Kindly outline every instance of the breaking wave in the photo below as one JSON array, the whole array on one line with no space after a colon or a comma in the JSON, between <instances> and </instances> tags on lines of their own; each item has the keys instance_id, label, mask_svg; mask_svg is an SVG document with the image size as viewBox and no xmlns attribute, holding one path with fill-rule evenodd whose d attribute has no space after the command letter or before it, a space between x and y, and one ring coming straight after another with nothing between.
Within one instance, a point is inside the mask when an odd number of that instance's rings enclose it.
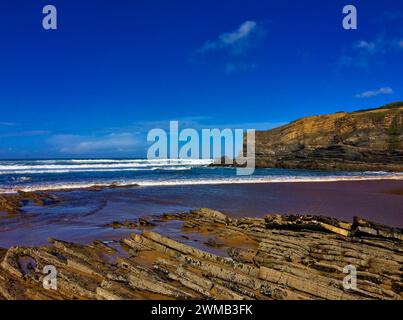
<instances>
[{"instance_id":1,"label":"breaking wave","mask_svg":"<svg viewBox=\"0 0 403 320\"><path fill-rule=\"evenodd\" d=\"M376 175L372 176L353 175L339 176L312 177L284 176L260 177L215 178L213 179L187 179L165 180L133 180L111 181L72 182L67 183L38 184L27 186L21 186L10 188L0 188L0 193L13 193L19 191L47 191L84 189L94 187L94 186L107 188L110 187L128 187L175 186L198 185L240 184L284 183L321 182L354 181L387 180L403 180L403 174L399 173L393 174L387 174L383 173L381 177Z\"/></svg>"},{"instance_id":2,"label":"breaking wave","mask_svg":"<svg viewBox=\"0 0 403 320\"><path fill-rule=\"evenodd\" d=\"M103 187L158 186L210 185L217 184L248 184L294 182L354 181L359 180L378 180L382 179L395 180L403 180L403 173L377 172L336 172L278 169L257 169L252 176L237 176L234 168L216 168L208 166L214 161L201 159L182 159L178 160L160 159L149 160L143 159L51 159L47 160L16 160L0 161L0 193L7 193L19 191L65 190L89 188L95 186Z\"/></svg>"},{"instance_id":3,"label":"breaking wave","mask_svg":"<svg viewBox=\"0 0 403 320\"><path fill-rule=\"evenodd\" d=\"M0 175L11 174L37 174L52 173L89 172L101 172L124 171L137 171L141 170L145 171L160 170L186 170L194 167L207 166L213 162L212 160L187 159L174 160L164 159L140 160L116 160L100 159L76 160L38 160L30 161L0 162Z\"/></svg>"}]
</instances>

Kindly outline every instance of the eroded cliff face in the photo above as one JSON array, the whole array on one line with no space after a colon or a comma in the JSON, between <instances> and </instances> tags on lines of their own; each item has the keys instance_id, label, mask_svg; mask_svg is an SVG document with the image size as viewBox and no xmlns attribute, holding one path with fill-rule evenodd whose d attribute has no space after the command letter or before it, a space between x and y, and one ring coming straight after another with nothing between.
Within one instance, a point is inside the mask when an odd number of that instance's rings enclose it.
<instances>
[{"instance_id":1,"label":"eroded cliff face","mask_svg":"<svg viewBox=\"0 0 403 320\"><path fill-rule=\"evenodd\" d=\"M298 168L336 170L376 170L403 171L403 102L390 104L380 108L349 113L343 112L327 115L314 116L302 118L283 126L272 130L256 132L256 167L265 167Z\"/></svg>"}]
</instances>

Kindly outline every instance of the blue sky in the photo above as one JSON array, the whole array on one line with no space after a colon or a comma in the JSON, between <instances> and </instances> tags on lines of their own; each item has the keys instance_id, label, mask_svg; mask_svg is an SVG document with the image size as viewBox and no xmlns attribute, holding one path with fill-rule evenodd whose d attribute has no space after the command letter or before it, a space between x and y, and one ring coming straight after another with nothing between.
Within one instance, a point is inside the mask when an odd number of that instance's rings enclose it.
<instances>
[{"instance_id":1,"label":"blue sky","mask_svg":"<svg viewBox=\"0 0 403 320\"><path fill-rule=\"evenodd\" d=\"M145 137L148 129L168 126L168 120L179 120L181 127L224 127L265 129L294 120L302 116L368 108L403 99L403 2L394 0L367 1L296 1L244 0L218 1L202 0L182 1L126 0L104 1L49 0L45 1L3 0L0 4L0 158L50 157L136 157L145 155ZM42 27L42 7L47 4L56 5L58 12L58 30L46 32ZM342 27L342 7L353 3L358 9L358 30L345 31Z\"/></svg>"}]
</instances>

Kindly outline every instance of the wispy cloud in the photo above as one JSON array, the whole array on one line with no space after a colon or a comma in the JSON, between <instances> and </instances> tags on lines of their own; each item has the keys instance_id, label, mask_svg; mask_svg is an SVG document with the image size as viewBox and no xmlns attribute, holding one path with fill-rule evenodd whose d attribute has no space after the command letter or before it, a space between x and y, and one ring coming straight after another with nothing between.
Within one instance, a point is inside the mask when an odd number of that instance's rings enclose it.
<instances>
[{"instance_id":1,"label":"wispy cloud","mask_svg":"<svg viewBox=\"0 0 403 320\"><path fill-rule=\"evenodd\" d=\"M219 70L229 74L254 70L257 66L254 60L253 54L262 42L262 40L266 34L265 28L263 27L264 23L251 20L241 23L234 31L221 33L216 40L211 40L207 41L198 49L196 51L193 57L193 61L200 63L207 63L211 66L218 65Z\"/></svg>"},{"instance_id":2,"label":"wispy cloud","mask_svg":"<svg viewBox=\"0 0 403 320\"><path fill-rule=\"evenodd\" d=\"M361 49L363 49L369 52L373 52L377 47L377 46L374 42L370 42L363 40L360 41L356 43L356 48Z\"/></svg>"},{"instance_id":3,"label":"wispy cloud","mask_svg":"<svg viewBox=\"0 0 403 320\"><path fill-rule=\"evenodd\" d=\"M396 10L392 11L381 11L377 16L376 14L370 22L380 28L378 31L373 37L360 39L344 49L339 59L339 65L343 66L367 69L373 65L384 65L391 54L399 55L402 54L403 44L403 30L401 27L401 22L403 22L403 11Z\"/></svg>"},{"instance_id":4,"label":"wispy cloud","mask_svg":"<svg viewBox=\"0 0 403 320\"><path fill-rule=\"evenodd\" d=\"M165 130L169 136L169 129L170 121L178 121L180 130L191 128L201 132L202 129L211 129L215 128L222 129L226 128L235 129L248 129L265 130L285 124L282 122L229 122L227 118L216 118L208 116L188 116L186 117L173 117L169 119L163 119L148 121L137 121L124 126L102 128L97 131L86 132L82 133L68 132L59 132L57 133L44 130L37 130L6 133L0 133L0 154L2 157L11 155L22 157L74 157L78 156L85 157L132 157L136 156L143 157L146 153L148 147L153 143L146 140L149 130L159 128ZM26 144L23 144L24 148L17 146L15 149L4 143L12 140L2 138L15 138L28 143L35 140L35 150L25 149ZM26 139L30 137L33 139Z\"/></svg>"},{"instance_id":5,"label":"wispy cloud","mask_svg":"<svg viewBox=\"0 0 403 320\"><path fill-rule=\"evenodd\" d=\"M355 95L356 98L368 98L380 95L389 94L393 94L394 92L392 88L388 87L383 87L377 90L367 91Z\"/></svg>"},{"instance_id":6,"label":"wispy cloud","mask_svg":"<svg viewBox=\"0 0 403 320\"><path fill-rule=\"evenodd\" d=\"M347 50L347 52L342 55L338 63L343 66L351 66L359 68L367 68L374 57L381 54L385 53L386 50L389 44L383 36L379 36L374 40L370 41L366 40L362 40L358 41L353 44L351 49Z\"/></svg>"},{"instance_id":7,"label":"wispy cloud","mask_svg":"<svg viewBox=\"0 0 403 320\"><path fill-rule=\"evenodd\" d=\"M27 131L9 132L2 133L1 132L0 137L4 138L23 137L24 137L45 136L50 134L52 132L45 130L30 130L32 131Z\"/></svg>"},{"instance_id":8,"label":"wispy cloud","mask_svg":"<svg viewBox=\"0 0 403 320\"><path fill-rule=\"evenodd\" d=\"M387 54L395 53L396 54L401 54L403 47L403 39L400 37L387 37L383 35L378 35L375 39L371 40L360 40L356 42L347 50L343 53L339 59L339 65L344 66L361 68L365 69L369 67L372 63L383 63Z\"/></svg>"},{"instance_id":9,"label":"wispy cloud","mask_svg":"<svg viewBox=\"0 0 403 320\"><path fill-rule=\"evenodd\" d=\"M110 154L116 156L127 156L137 154L143 154L149 144L147 141L147 134L151 129L160 128L169 131L170 120L155 120L151 121L139 121L123 127L115 127L105 128L100 131L83 134L66 133L54 134L47 139L47 143L53 148L53 152L64 155L80 155L84 156L91 155L106 155ZM196 128L200 128L202 121L208 121L209 117L195 116L193 117L184 117L172 118L171 120L179 121L181 127Z\"/></svg>"},{"instance_id":10,"label":"wispy cloud","mask_svg":"<svg viewBox=\"0 0 403 320\"><path fill-rule=\"evenodd\" d=\"M115 153L134 151L138 145L140 143L134 133L112 133L105 136L87 136L67 134L63 134L55 135L48 139L48 143L57 149L57 151L63 154L85 154L105 152L117 152Z\"/></svg>"},{"instance_id":11,"label":"wispy cloud","mask_svg":"<svg viewBox=\"0 0 403 320\"><path fill-rule=\"evenodd\" d=\"M46 141L52 147L52 151L60 155L80 155L84 156L91 155L106 155L111 154L115 156L135 154L143 154L150 144L147 140L147 134L149 130L159 128L165 130L169 136L170 121L178 121L180 130L191 128L197 130L217 128L220 129L228 128L233 129L248 129L265 130L285 124L282 122L256 122L234 123L222 123L209 117L197 116L191 117L181 117L163 120L147 121L137 122L124 128L113 128L109 129L111 132L84 134L85 135L75 134L55 134L49 137Z\"/></svg>"},{"instance_id":12,"label":"wispy cloud","mask_svg":"<svg viewBox=\"0 0 403 320\"><path fill-rule=\"evenodd\" d=\"M227 32L220 35L217 40L213 41L209 41L205 42L203 46L198 50L199 53L203 53L211 51L222 50L226 50L232 54L236 55L240 55L245 53L254 45L256 40L265 34L263 28L255 21L245 21L235 30L231 32Z\"/></svg>"},{"instance_id":13,"label":"wispy cloud","mask_svg":"<svg viewBox=\"0 0 403 320\"><path fill-rule=\"evenodd\" d=\"M14 122L0 122L0 126L6 126L8 127L13 126L17 126L18 124Z\"/></svg>"}]
</instances>

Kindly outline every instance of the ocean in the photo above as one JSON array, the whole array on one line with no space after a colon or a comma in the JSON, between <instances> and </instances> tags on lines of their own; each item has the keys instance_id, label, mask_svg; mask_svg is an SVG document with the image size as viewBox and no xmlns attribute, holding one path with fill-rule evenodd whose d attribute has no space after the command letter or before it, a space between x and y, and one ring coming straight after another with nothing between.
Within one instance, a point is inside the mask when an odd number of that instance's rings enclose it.
<instances>
[{"instance_id":1,"label":"ocean","mask_svg":"<svg viewBox=\"0 0 403 320\"><path fill-rule=\"evenodd\" d=\"M275 169L256 169L252 176L237 176L235 168L211 167L212 160L200 160L192 159L188 160L106 159L47 159L45 160L6 160L0 161L0 193L10 193L18 190L29 191L88 188L95 185L100 186L128 186L132 185L147 186L196 185L285 182L345 181L359 180L403 179L403 173L373 172L340 172L305 170Z\"/></svg>"}]
</instances>

